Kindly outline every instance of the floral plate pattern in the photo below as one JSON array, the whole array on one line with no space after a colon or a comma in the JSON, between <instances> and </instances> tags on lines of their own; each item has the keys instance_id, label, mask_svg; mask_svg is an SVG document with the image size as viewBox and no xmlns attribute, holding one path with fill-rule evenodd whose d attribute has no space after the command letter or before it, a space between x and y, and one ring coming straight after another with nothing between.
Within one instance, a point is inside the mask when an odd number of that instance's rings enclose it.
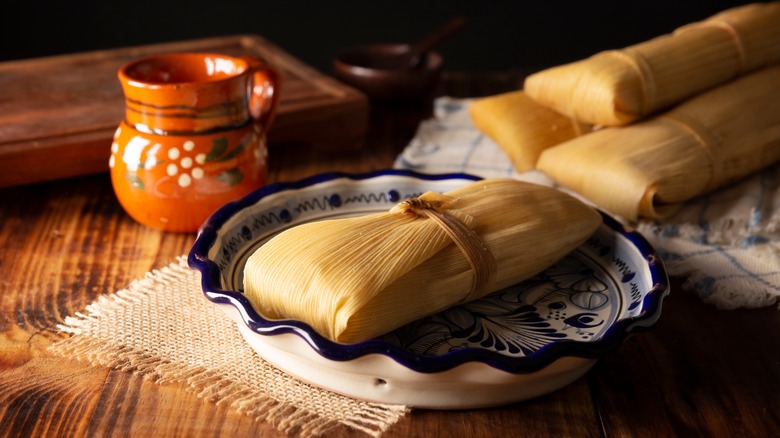
<instances>
[{"instance_id":1,"label":"floral plate pattern","mask_svg":"<svg viewBox=\"0 0 780 438\"><path fill-rule=\"evenodd\" d=\"M302 181L269 185L217 211L202 227L189 256L189 265L202 273L204 293L208 299L222 307L236 322L245 339L260 355L283 370L315 385L367 400L437 408L457 408L494 405L530 398L562 387L585 373L596 359L616 349L628 333L654 325L660 315L662 299L669 293L668 279L661 261L644 238L603 214L603 226L578 249L537 276L473 302L458 306L406 325L379 338L355 344L340 344L327 340L300 321L267 320L256 312L241 292L243 265L256 248L279 232L301 223L386 210L402 200L430 190L443 192L479 179L465 174L429 175L392 170L362 175L323 174Z\"/></svg>"}]
</instances>

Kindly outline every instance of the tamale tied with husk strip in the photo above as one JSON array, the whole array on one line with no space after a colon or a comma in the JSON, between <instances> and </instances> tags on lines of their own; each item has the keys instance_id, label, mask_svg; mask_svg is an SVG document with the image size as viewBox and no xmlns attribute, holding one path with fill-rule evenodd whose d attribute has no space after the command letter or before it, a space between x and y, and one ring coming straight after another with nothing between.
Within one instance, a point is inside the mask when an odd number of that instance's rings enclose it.
<instances>
[{"instance_id":1,"label":"tamale tied with husk strip","mask_svg":"<svg viewBox=\"0 0 780 438\"><path fill-rule=\"evenodd\" d=\"M550 68L531 75L524 82L524 90L534 100L579 122L607 126L625 125L659 110L665 109L701 92L724 83L743 74L780 62L780 2L750 4L729 9L700 22L685 26L670 34L619 50L604 51L580 61Z\"/></svg>"},{"instance_id":2,"label":"tamale tied with husk strip","mask_svg":"<svg viewBox=\"0 0 780 438\"><path fill-rule=\"evenodd\" d=\"M590 125L578 123L563 115L534 101L523 90L519 90L477 99L469 105L469 115L476 128L494 141L510 158L515 169L520 172L534 169L539 156L543 150L567 140L591 131Z\"/></svg>"},{"instance_id":3,"label":"tamale tied with husk strip","mask_svg":"<svg viewBox=\"0 0 780 438\"><path fill-rule=\"evenodd\" d=\"M398 204L387 212L303 224L282 232L257 249L248 259L244 272L244 292L258 312L268 319L293 319L305 322L323 336L337 342L352 343L376 337L417 319L481 297L529 278L547 268L581 245L601 224L600 214L576 198L552 188L510 179L493 179L476 182L443 194L430 192Z\"/></svg>"},{"instance_id":4,"label":"tamale tied with husk strip","mask_svg":"<svg viewBox=\"0 0 780 438\"><path fill-rule=\"evenodd\" d=\"M773 66L747 75L691 99L667 112L648 120L625 127L607 128L582 136L546 150L541 155L537 165L539 169L562 185L574 190L603 209L629 220L636 220L640 217L663 219L675 212L683 202L733 182L780 160L780 66Z\"/></svg>"}]
</instances>

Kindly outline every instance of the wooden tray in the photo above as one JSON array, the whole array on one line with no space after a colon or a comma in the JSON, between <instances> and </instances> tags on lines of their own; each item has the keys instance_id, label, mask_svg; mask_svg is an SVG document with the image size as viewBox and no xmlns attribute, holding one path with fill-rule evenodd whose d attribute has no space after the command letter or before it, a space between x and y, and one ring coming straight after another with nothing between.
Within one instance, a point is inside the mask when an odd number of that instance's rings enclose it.
<instances>
[{"instance_id":1,"label":"wooden tray","mask_svg":"<svg viewBox=\"0 0 780 438\"><path fill-rule=\"evenodd\" d=\"M271 152L282 143L294 142L305 143L324 150L342 152L361 148L367 127L368 101L362 93L316 71L261 37L254 35L233 36L124 48L0 63L0 188L15 185L108 171L111 138L124 115L124 97L116 73L122 65L137 57L158 53L185 51L205 51L232 55L253 54L263 57L279 70L283 81L277 117L269 133Z\"/></svg>"}]
</instances>

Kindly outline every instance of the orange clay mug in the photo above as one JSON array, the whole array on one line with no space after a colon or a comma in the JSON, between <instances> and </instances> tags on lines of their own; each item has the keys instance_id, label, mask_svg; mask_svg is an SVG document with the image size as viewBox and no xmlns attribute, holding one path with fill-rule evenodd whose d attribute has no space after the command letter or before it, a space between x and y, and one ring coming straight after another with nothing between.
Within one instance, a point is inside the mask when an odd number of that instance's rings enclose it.
<instances>
[{"instance_id":1,"label":"orange clay mug","mask_svg":"<svg viewBox=\"0 0 780 438\"><path fill-rule=\"evenodd\" d=\"M204 53L175 53L142 58L124 65L118 73L125 97L126 114L115 134L109 163L114 190L120 203L130 216L144 225L165 231L194 232L217 209L225 203L237 199L265 183L267 165L266 133L275 113L279 94L278 75L263 61L253 57L236 57Z\"/></svg>"}]
</instances>

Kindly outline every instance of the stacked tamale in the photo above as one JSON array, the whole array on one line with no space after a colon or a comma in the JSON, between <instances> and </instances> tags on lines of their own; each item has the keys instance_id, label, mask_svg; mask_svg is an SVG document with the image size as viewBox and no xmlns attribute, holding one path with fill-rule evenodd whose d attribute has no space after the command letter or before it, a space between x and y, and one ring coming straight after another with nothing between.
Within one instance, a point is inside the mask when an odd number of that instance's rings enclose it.
<instances>
[{"instance_id":1,"label":"stacked tamale","mask_svg":"<svg viewBox=\"0 0 780 438\"><path fill-rule=\"evenodd\" d=\"M739 179L780 159L780 34L780 2L751 4L727 10L700 22L684 26L674 32L621 50L604 51L584 60L544 70L526 78L523 90L474 101L469 111L476 127L493 139L505 150L519 171L538 168L559 183L573 189L602 208L630 220L645 217L660 219L667 217L682 202Z\"/></svg>"},{"instance_id":2,"label":"stacked tamale","mask_svg":"<svg viewBox=\"0 0 780 438\"><path fill-rule=\"evenodd\" d=\"M604 209L630 220L637 220L639 216L661 219L675 212L682 202L737 180L780 159L780 66L774 66L745 76L697 96L666 112L642 122L622 127L610 127L571 140L543 151L536 166L565 186L573 188Z\"/></svg>"},{"instance_id":3,"label":"stacked tamale","mask_svg":"<svg viewBox=\"0 0 780 438\"><path fill-rule=\"evenodd\" d=\"M780 61L780 2L751 4L722 12L703 21L685 26L672 33L620 50L605 51L581 61L548 69L528 77L524 85L525 91L536 101L576 120L597 125L615 126L627 124L655 111L668 107L696 94L724 83L741 75Z\"/></svg>"},{"instance_id":4,"label":"stacked tamale","mask_svg":"<svg viewBox=\"0 0 780 438\"><path fill-rule=\"evenodd\" d=\"M244 272L244 293L264 317L274 319L293 319L306 322L322 336L338 342L357 342L383 334L412 321L458 304L468 302L526 279L549 267L583 243L601 223L601 217L595 210L571 196L552 188L510 179L483 180L442 194L430 192L403 202L386 212L303 224L284 231L263 245L248 259Z\"/></svg>"}]
</instances>

